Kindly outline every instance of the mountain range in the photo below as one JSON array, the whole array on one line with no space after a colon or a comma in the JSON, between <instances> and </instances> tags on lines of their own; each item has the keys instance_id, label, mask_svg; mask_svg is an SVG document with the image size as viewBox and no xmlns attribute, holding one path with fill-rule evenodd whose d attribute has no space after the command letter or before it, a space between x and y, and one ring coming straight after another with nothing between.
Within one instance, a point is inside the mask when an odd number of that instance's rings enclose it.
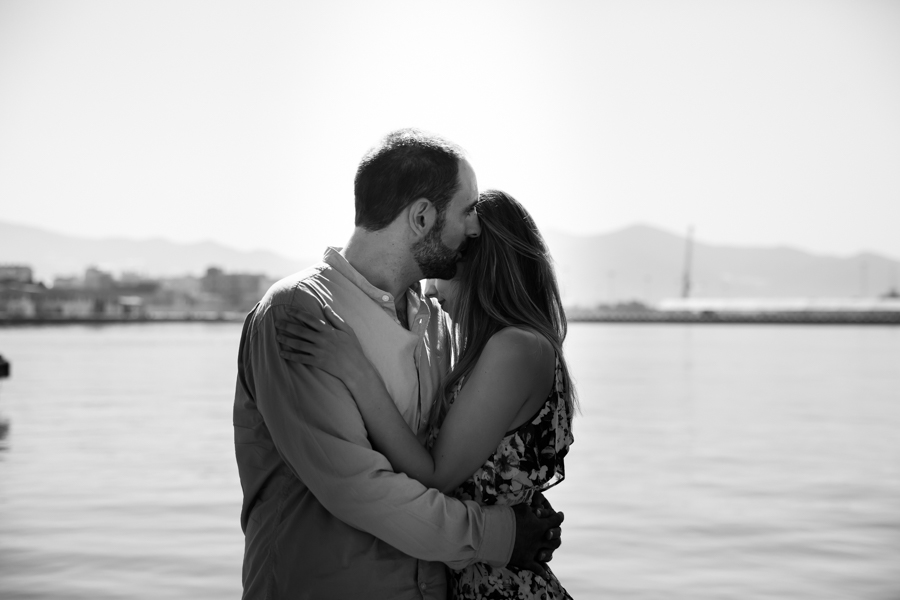
<instances>
[{"instance_id":1,"label":"mountain range","mask_svg":"<svg viewBox=\"0 0 900 600\"><path fill-rule=\"evenodd\" d=\"M50 282L56 276L82 275L86 267L93 266L117 274L133 272L152 277L175 277L187 275L201 276L210 265L222 268L227 272L264 273L276 279L303 268L320 258L291 258L267 251L241 251L215 242L177 243L163 239L133 240L118 238L95 239L78 237L50 232L39 228L0 222L0 264L23 264L31 266L37 278Z\"/></svg>"},{"instance_id":2,"label":"mountain range","mask_svg":"<svg viewBox=\"0 0 900 600\"><path fill-rule=\"evenodd\" d=\"M873 253L862 253L847 257L819 255L788 247L744 247L717 245L696 241L691 244L690 292L692 297L741 298L832 298L877 297L899 287L900 261ZM217 266L228 272L264 273L273 278L285 276L319 260L318 256L292 258L266 251L240 251L215 242L177 243L164 240L90 239L55 233L32 227L0 222L0 264L25 264L31 266L38 278L50 282L55 275L78 275L91 265L116 273L130 271L153 277L168 277L203 274L208 267ZM568 305L589 306L634 300L650 302L682 295L687 248L686 238L648 225L635 225L609 233L581 237L549 230L544 234L554 260L564 301Z\"/></svg>"},{"instance_id":3,"label":"mountain range","mask_svg":"<svg viewBox=\"0 0 900 600\"><path fill-rule=\"evenodd\" d=\"M882 296L892 290L900 290L900 261L875 253L861 253L846 257L816 254L789 247L744 247L712 244L695 241L691 245L690 296L713 298L853 298ZM648 225L635 225L606 234L581 237L548 232L546 238L557 267L557 272L565 302L569 305L592 306L598 303L620 302L632 299L654 302L666 298L678 297L682 295L687 249L686 238Z\"/></svg>"}]
</instances>

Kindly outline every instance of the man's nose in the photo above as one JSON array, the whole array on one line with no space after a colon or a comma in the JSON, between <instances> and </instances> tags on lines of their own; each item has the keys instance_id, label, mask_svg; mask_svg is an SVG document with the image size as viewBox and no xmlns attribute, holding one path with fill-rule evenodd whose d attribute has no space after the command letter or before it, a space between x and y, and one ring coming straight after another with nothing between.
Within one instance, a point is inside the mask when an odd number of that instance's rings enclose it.
<instances>
[{"instance_id":1,"label":"man's nose","mask_svg":"<svg viewBox=\"0 0 900 600\"><path fill-rule=\"evenodd\" d=\"M467 230L466 235L469 237L476 237L480 236L481 232L481 225L477 214L473 214L470 221L467 224Z\"/></svg>"}]
</instances>

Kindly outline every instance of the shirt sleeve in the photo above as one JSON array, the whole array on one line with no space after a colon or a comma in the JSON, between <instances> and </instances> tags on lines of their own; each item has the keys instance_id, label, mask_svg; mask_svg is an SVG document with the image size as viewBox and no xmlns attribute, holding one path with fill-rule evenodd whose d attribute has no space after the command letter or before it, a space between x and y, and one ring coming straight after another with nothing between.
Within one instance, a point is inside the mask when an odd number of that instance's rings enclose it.
<instances>
[{"instance_id":1,"label":"shirt sleeve","mask_svg":"<svg viewBox=\"0 0 900 600\"><path fill-rule=\"evenodd\" d=\"M463 502L446 496L401 473L395 473L387 459L370 446L362 418L350 393L341 381L319 369L287 361L280 356L274 325L275 318L285 318L285 305L273 305L258 316L243 358L253 372L256 403L281 457L328 511L347 524L369 533L411 556L424 560L443 562L457 570L475 562L484 562L494 566L505 566L511 557L515 536L515 519L512 509L504 506L483 507L474 502ZM300 293L293 303L294 307L321 316L321 308L315 299Z\"/></svg>"}]
</instances>

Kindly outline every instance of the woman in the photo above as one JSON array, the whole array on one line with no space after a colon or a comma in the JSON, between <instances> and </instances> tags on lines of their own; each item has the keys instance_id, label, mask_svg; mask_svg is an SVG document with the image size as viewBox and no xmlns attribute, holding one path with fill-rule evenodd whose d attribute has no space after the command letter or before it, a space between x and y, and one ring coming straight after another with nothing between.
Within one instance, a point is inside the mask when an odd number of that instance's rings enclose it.
<instances>
[{"instance_id":1,"label":"woman","mask_svg":"<svg viewBox=\"0 0 900 600\"><path fill-rule=\"evenodd\" d=\"M402 419L379 376L364 355L350 327L330 310L325 310L330 326L308 317L301 317L305 327L280 329L284 358L324 369L344 381L358 405L374 447L384 454L396 470L462 500L473 500L485 505L530 503L534 495L564 479L564 458L572 441L571 428L575 399L562 349L567 326L547 248L529 214L512 196L494 190L481 193L478 212L482 235L472 242L455 280L433 282L433 292L454 323L455 363L448 377L429 439L424 448ZM549 569L547 579L530 571L492 567L479 562L451 575L451 589L453 598L570 598Z\"/></svg>"}]
</instances>

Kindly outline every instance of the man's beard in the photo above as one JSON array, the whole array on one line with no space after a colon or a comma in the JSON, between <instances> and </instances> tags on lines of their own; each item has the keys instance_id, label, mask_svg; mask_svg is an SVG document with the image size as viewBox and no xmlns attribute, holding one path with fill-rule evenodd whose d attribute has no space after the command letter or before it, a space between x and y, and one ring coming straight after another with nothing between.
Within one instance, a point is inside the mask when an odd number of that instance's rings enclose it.
<instances>
[{"instance_id":1,"label":"man's beard","mask_svg":"<svg viewBox=\"0 0 900 600\"><path fill-rule=\"evenodd\" d=\"M434 278L448 280L453 278L457 271L457 263L460 256L459 251L451 249L443 244L441 238L444 225L444 217L440 215L432 229L423 239L413 245L412 250L414 258L422 273L422 277L428 279Z\"/></svg>"}]
</instances>

